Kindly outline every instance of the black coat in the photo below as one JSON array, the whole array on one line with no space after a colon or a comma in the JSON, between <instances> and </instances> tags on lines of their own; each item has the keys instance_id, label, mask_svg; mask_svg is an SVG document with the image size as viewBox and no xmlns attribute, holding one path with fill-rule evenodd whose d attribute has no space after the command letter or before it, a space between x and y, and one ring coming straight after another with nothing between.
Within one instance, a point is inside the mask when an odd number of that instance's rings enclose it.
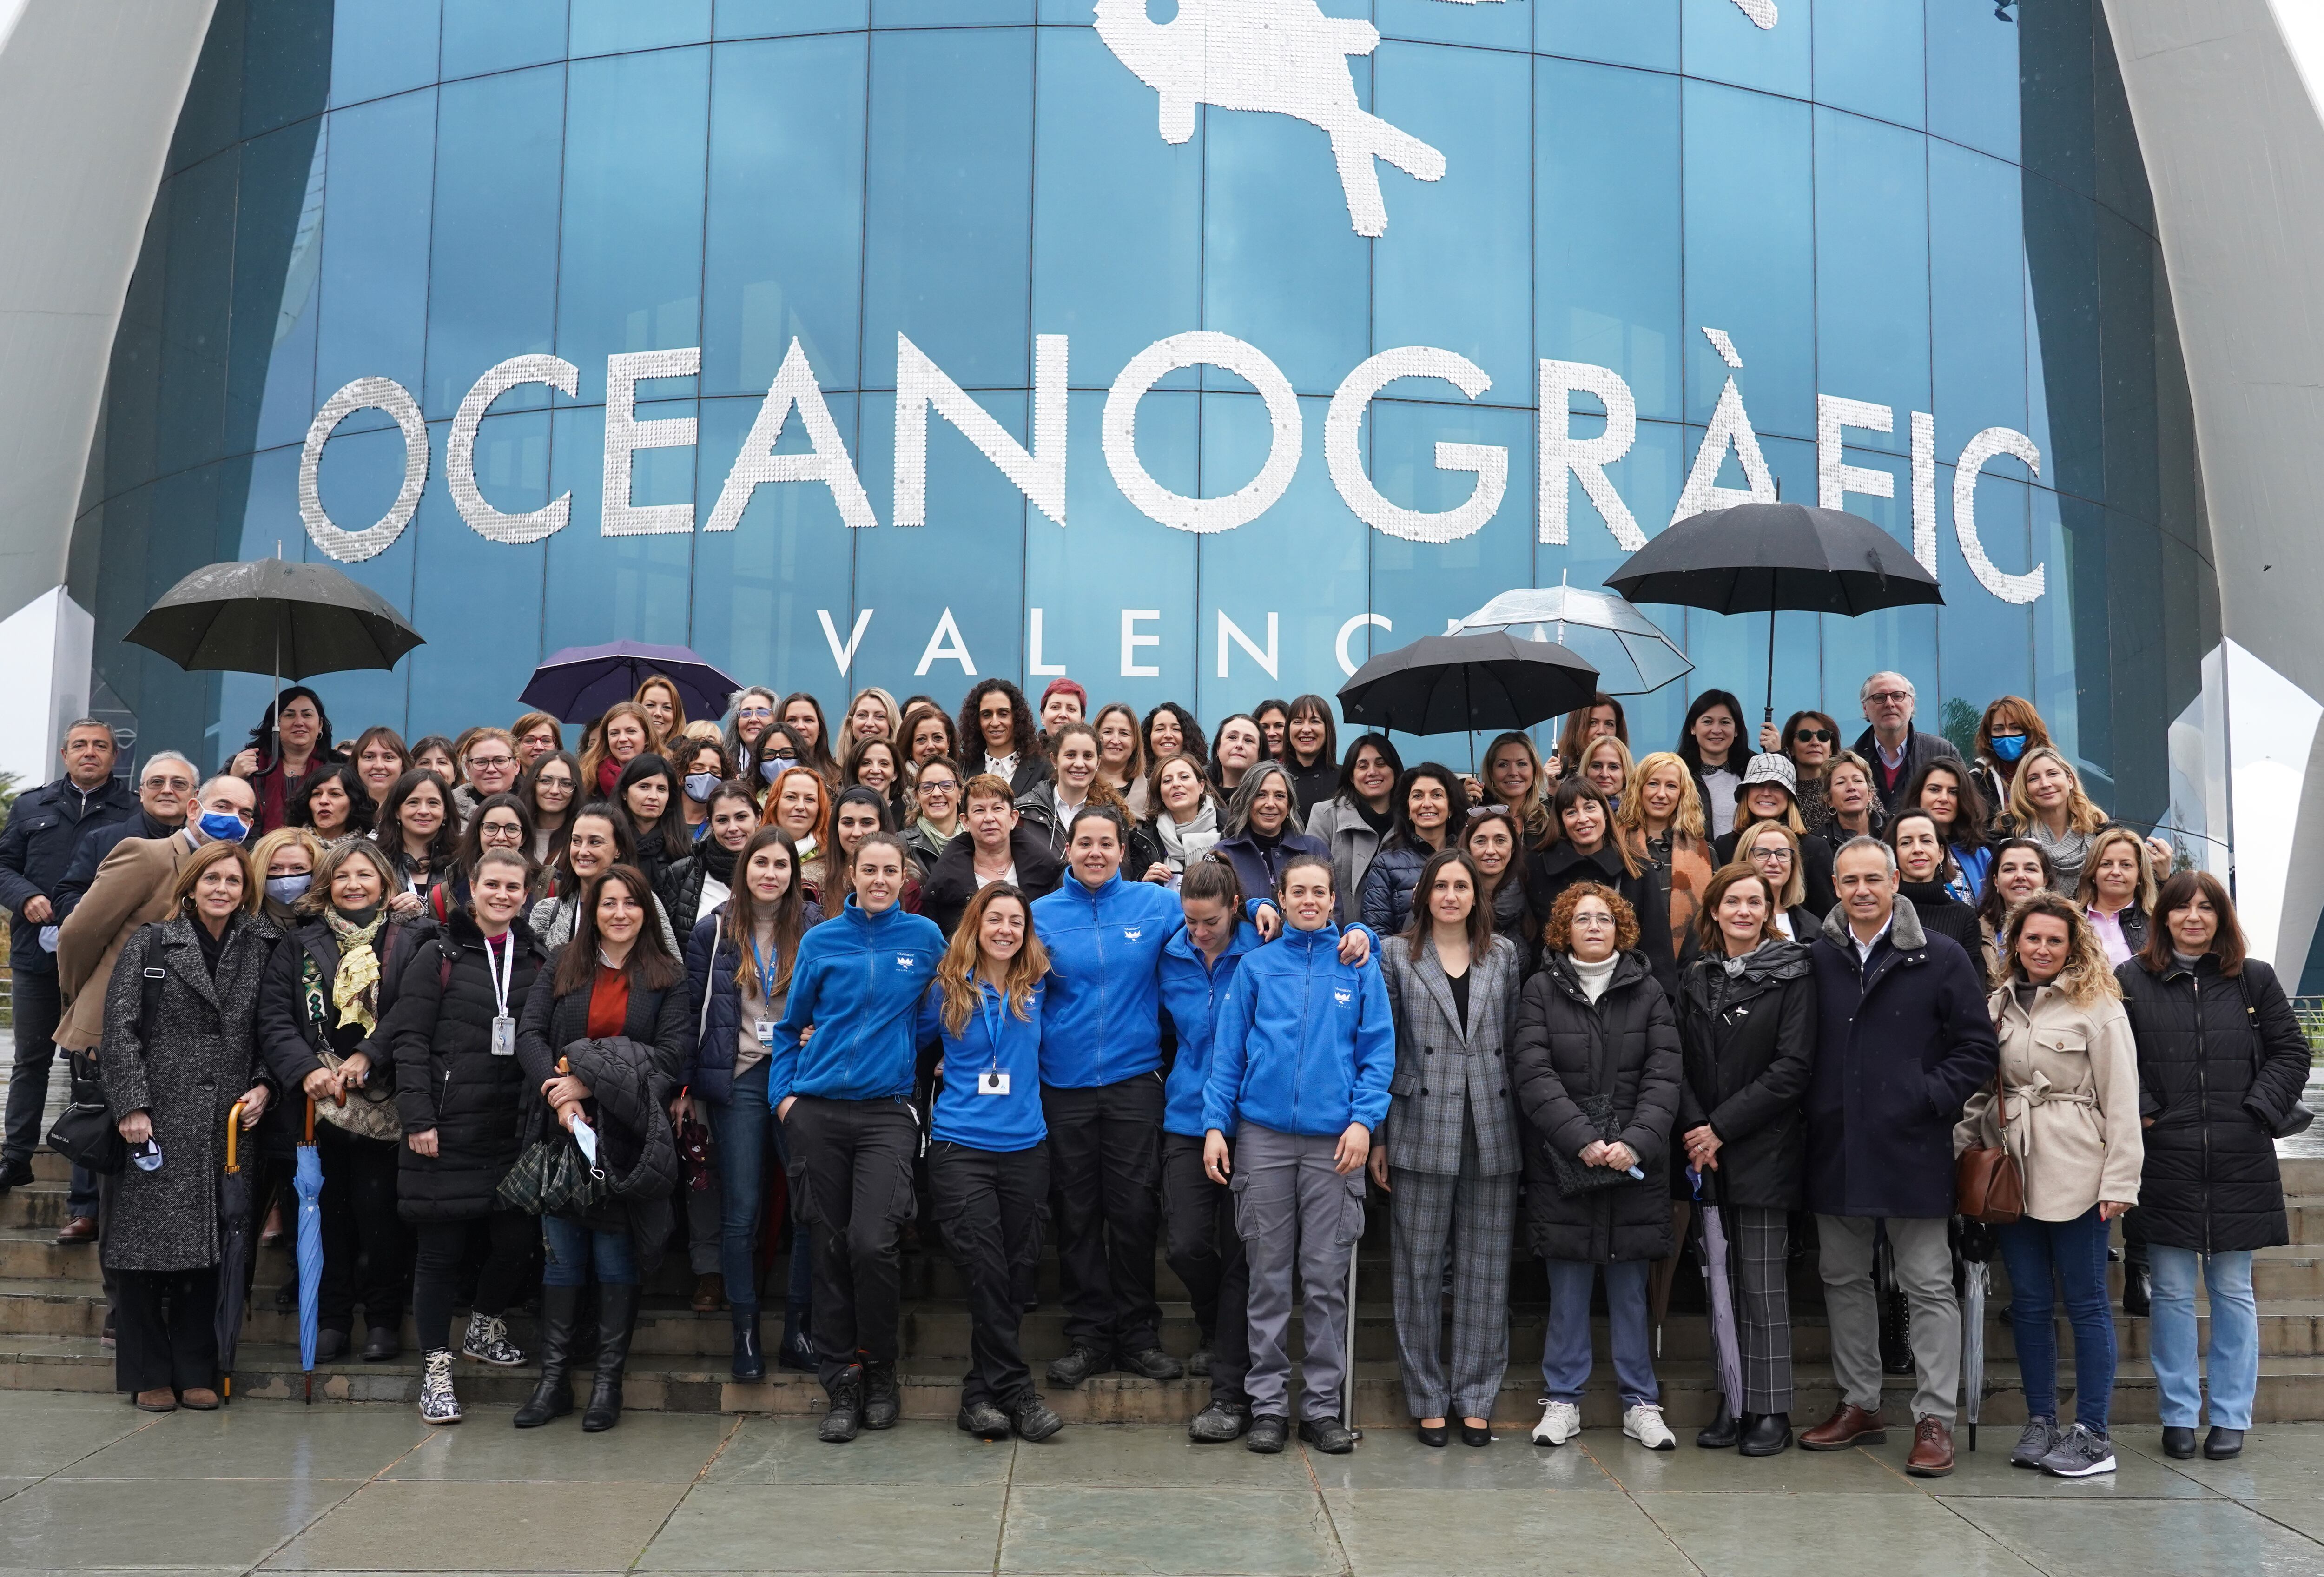
<instances>
[{"instance_id":1,"label":"black coat","mask_svg":"<svg viewBox=\"0 0 2324 1577\"><path fill-rule=\"evenodd\" d=\"M417 1222L481 1219L494 1208L494 1192L520 1149L520 1109L528 1088L518 1057L492 1056L489 1037L497 1002L483 935L465 910L457 910L438 934L420 945L403 972L398 999L378 1038L391 1046L401 1114L406 1136L432 1129L438 1133L438 1156L421 1157L406 1144L399 1154L399 1209L404 1221ZM512 967L510 1011L518 1017L547 962L521 916L512 927L519 951Z\"/></svg>"},{"instance_id":2,"label":"black coat","mask_svg":"<svg viewBox=\"0 0 2324 1577\"><path fill-rule=\"evenodd\" d=\"M1060 816L1051 785L1044 780L1017 801L1015 807L1019 818L1017 832L1027 834L1064 871L1070 844L1069 820ZM1148 826L1125 816L1128 836L1120 869L1125 880L1140 881L1148 868L1163 860L1162 845Z\"/></svg>"},{"instance_id":3,"label":"black coat","mask_svg":"<svg viewBox=\"0 0 2324 1577\"><path fill-rule=\"evenodd\" d=\"M23 907L36 897L49 897L53 909L59 889L82 835L94 827L143 818L142 807L124 779L108 777L97 788L85 794L66 778L19 795L8 810L5 830L0 830L0 904L10 915L10 961L16 971L53 974L56 955L40 947L37 935L42 925L61 924L54 913L47 922L30 922L23 917Z\"/></svg>"},{"instance_id":4,"label":"black coat","mask_svg":"<svg viewBox=\"0 0 2324 1577\"><path fill-rule=\"evenodd\" d=\"M2153 1120L2144 1131L2144 1158L2138 1212L2148 1242L2207 1253L2258 1250L2291 1240L2273 1127L2299 1098L2310 1067L2310 1049L2273 970L2258 960L2246 960L2239 980L2220 975L2217 954L2206 954L2191 972L2172 962L2159 977L2135 958L2116 970L2136 1047L2143 1116Z\"/></svg>"},{"instance_id":5,"label":"black coat","mask_svg":"<svg viewBox=\"0 0 2324 1577\"><path fill-rule=\"evenodd\" d=\"M1899 902L1890 927L1861 967L1842 907L1832 909L1812 948L1818 1003L1817 1051L1806 1103L1806 1205L1819 1213L1861 1217L1943 1218L1954 1213L1953 1129L1969 1095L1995 1076L2000 1053L1979 970L1957 943L1925 934L1911 904Z\"/></svg>"},{"instance_id":6,"label":"black coat","mask_svg":"<svg viewBox=\"0 0 2324 1577\"><path fill-rule=\"evenodd\" d=\"M1976 908L1948 894L1941 882L1921 883L1899 881L1899 893L1914 906L1925 935L1946 936L1960 945L1975 961L1980 959L1984 936Z\"/></svg>"},{"instance_id":7,"label":"black coat","mask_svg":"<svg viewBox=\"0 0 2324 1577\"><path fill-rule=\"evenodd\" d=\"M1922 769L1936 760L1947 759L1960 763L1960 751L1947 737L1909 730L1904 761L1892 787L1883 787L1881 761L1875 731L1868 726L1849 747L1872 768L1872 785L1876 800L1890 817L1897 812L1904 796Z\"/></svg>"},{"instance_id":8,"label":"black coat","mask_svg":"<svg viewBox=\"0 0 2324 1577\"><path fill-rule=\"evenodd\" d=\"M1530 853L1527 878L1537 932L1561 894L1569 887L1592 881L1610 888L1630 904L1638 923L1640 949L1645 954L1666 999L1675 995L1678 982L1676 951L1670 943L1667 899L1648 871L1630 876L1610 842L1594 854L1582 853L1563 840L1545 850Z\"/></svg>"},{"instance_id":9,"label":"black coat","mask_svg":"<svg viewBox=\"0 0 2324 1577\"><path fill-rule=\"evenodd\" d=\"M936 922L947 939L955 928L967 905L978 890L973 865L973 835L964 831L954 836L921 883L919 913ZM1036 899L1056 890L1065 874L1062 862L1049 852L1044 835L1021 824L1010 832L1011 856L1020 888Z\"/></svg>"},{"instance_id":10,"label":"black coat","mask_svg":"<svg viewBox=\"0 0 2324 1577\"><path fill-rule=\"evenodd\" d=\"M1804 906L1819 923L1837 901L1833 881L1834 845L1824 837L1812 831L1798 835ZM1733 862L1741 834L1731 832L1714 841L1718 867Z\"/></svg>"},{"instance_id":11,"label":"black coat","mask_svg":"<svg viewBox=\"0 0 2324 1577\"><path fill-rule=\"evenodd\" d=\"M297 1099L307 1075L326 1068L319 1053L327 1047L342 1058L361 1048L373 1065L369 1088L392 1095L391 1019L401 973L420 943L435 934L432 925L424 933L417 923L390 918L373 941L382 973L374 1005L374 1032L368 1039L355 1036L354 1025L339 1032L327 994L338 969L341 949L327 921L318 917L308 917L274 945L262 983L256 1019L260 1053L272 1076L292 1099ZM311 958L325 993L325 1019L318 1022L309 1011L301 966Z\"/></svg>"},{"instance_id":12,"label":"black coat","mask_svg":"<svg viewBox=\"0 0 2324 1577\"><path fill-rule=\"evenodd\" d=\"M1596 1004L1590 1003L1565 954L1552 953L1522 989L1511 1057L1524 1153L1526 1220L1534 1253L1550 1259L1598 1262L1665 1259L1674 1249L1668 1172L1672 1127L1680 1105L1683 1065L1679 1034L1670 1006L1640 950L1621 954L1611 981ZM1611 1094L1621 1142L1637 1154L1644 1177L1568 1197L1559 1191L1547 1157L1553 1148L1572 1157L1600 1135L1576 1106L1578 1098L1595 1093Z\"/></svg>"},{"instance_id":13,"label":"black coat","mask_svg":"<svg viewBox=\"0 0 2324 1577\"><path fill-rule=\"evenodd\" d=\"M1711 1183L1720 1205L1794 1210L1803 1204L1805 1164L1803 1101L1814 1061L1816 1027L1812 953L1805 945L1779 941L1764 944L1730 966L1725 958L1700 957L1684 972L1676 1013L1686 1060L1676 1134L1707 1123L1721 1141ZM1674 1180L1674 1193L1683 1196L1692 1192Z\"/></svg>"},{"instance_id":14,"label":"black coat","mask_svg":"<svg viewBox=\"0 0 2324 1577\"><path fill-rule=\"evenodd\" d=\"M656 885L658 896L676 936L681 943L691 935L696 923L705 916L702 900L707 880L714 876L700 843L693 850L669 864ZM720 877L721 883L731 890L733 882ZM732 857L726 860L728 874L733 875Z\"/></svg>"}]
</instances>

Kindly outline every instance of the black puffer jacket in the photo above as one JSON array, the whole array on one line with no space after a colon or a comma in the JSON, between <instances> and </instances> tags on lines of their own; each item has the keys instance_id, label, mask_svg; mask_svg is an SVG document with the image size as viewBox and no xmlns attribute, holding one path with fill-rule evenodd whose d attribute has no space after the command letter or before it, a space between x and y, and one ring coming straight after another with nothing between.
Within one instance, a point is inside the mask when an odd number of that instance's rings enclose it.
<instances>
[{"instance_id":1,"label":"black puffer jacket","mask_svg":"<svg viewBox=\"0 0 2324 1577\"><path fill-rule=\"evenodd\" d=\"M2142 1116L2153 1120L2144 1134L2144 1158L2138 1210L2148 1242L2208 1253L2256 1250L2288 1243L2290 1231L2272 1128L2300 1097L2310 1069L2309 1047L2274 973L2265 963L2247 959L2238 978L2222 976L2216 954L2205 954L2191 972L2173 962L2158 976L2135 959L2116 969L2137 1050Z\"/></svg>"},{"instance_id":2,"label":"black puffer jacket","mask_svg":"<svg viewBox=\"0 0 2324 1577\"><path fill-rule=\"evenodd\" d=\"M1711 1184L1721 1205L1782 1210L1798 1209L1803 1202L1804 1132L1802 1105L1812 1066L1816 1038L1816 1004L1811 950L1803 943L1766 942L1738 961L1703 956L1690 964L1683 978L1677 1016L1684 1053L1685 1077L1675 1135L1708 1123L1721 1140ZM1692 1195L1683 1177L1683 1142L1674 1136L1674 1196Z\"/></svg>"},{"instance_id":3,"label":"black puffer jacket","mask_svg":"<svg viewBox=\"0 0 2324 1577\"><path fill-rule=\"evenodd\" d=\"M1668 1171L1671 1130L1679 1108L1683 1056L1673 1010L1640 951L1621 954L1611 981L1596 1004L1590 1003L1567 955L1553 952L1521 991L1512 1057L1524 1157L1526 1216L1533 1252L1545 1258L1596 1262L1665 1259L1674 1250ZM1557 1185L1547 1157L1552 1147L1573 1157L1600 1135L1576 1103L1592 1093L1611 1094L1620 1140L1635 1153L1646 1177L1566 1197Z\"/></svg>"},{"instance_id":4,"label":"black puffer jacket","mask_svg":"<svg viewBox=\"0 0 2324 1577\"><path fill-rule=\"evenodd\" d=\"M481 1219L494 1208L494 1191L520 1151L520 1105L526 1085L517 1056L493 1056L490 1041L496 999L484 936L466 910L456 910L438 934L418 948L404 973L383 1038L392 1046L398 1097L405 1134L436 1130L438 1155L420 1156L406 1144L400 1152L399 1209L404 1221L415 1222ZM512 968L509 1011L517 1018L545 961L521 916L512 927L519 949Z\"/></svg>"}]
</instances>

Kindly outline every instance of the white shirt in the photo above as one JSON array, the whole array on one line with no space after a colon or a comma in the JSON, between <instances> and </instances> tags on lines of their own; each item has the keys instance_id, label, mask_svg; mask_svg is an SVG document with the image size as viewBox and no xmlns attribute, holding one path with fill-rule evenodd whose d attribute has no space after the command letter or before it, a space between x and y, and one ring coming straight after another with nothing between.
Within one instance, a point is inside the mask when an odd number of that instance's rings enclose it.
<instances>
[{"instance_id":1,"label":"white shirt","mask_svg":"<svg viewBox=\"0 0 2324 1577\"><path fill-rule=\"evenodd\" d=\"M1011 781L1018 764L1018 755L1014 752L1006 755L986 754L984 771L1007 781Z\"/></svg>"},{"instance_id":2,"label":"white shirt","mask_svg":"<svg viewBox=\"0 0 2324 1577\"><path fill-rule=\"evenodd\" d=\"M1889 917L1869 942L1858 938L1852 924L1849 926L1849 936L1856 950L1860 969L1868 963L1872 951L1883 936L1886 936L1893 927L1895 914L1893 905Z\"/></svg>"},{"instance_id":3,"label":"white shirt","mask_svg":"<svg viewBox=\"0 0 2324 1577\"><path fill-rule=\"evenodd\" d=\"M988 877L973 871L977 887L980 890L986 886L997 881L1004 881L1013 886L1019 884L1017 871L1013 863L1000 876Z\"/></svg>"}]
</instances>

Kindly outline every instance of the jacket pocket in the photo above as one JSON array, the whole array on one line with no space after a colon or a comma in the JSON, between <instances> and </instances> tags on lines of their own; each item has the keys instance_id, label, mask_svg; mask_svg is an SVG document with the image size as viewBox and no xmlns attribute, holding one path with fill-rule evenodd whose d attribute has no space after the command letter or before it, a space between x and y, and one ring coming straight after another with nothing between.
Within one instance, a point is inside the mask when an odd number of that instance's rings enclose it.
<instances>
[{"instance_id":1,"label":"jacket pocket","mask_svg":"<svg viewBox=\"0 0 2324 1577\"><path fill-rule=\"evenodd\" d=\"M1416 1096L1421 1093L1420 1074L1416 1069L1408 1071L1400 1069L1392 1074L1389 1093L1394 1096L1406 1097Z\"/></svg>"}]
</instances>

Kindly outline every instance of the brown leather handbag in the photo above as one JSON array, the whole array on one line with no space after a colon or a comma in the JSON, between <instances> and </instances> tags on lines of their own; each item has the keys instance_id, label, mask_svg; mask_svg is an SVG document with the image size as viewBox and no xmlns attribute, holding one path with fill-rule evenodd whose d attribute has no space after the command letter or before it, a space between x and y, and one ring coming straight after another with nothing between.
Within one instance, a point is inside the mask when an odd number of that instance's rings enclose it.
<instances>
[{"instance_id":1,"label":"brown leather handbag","mask_svg":"<svg viewBox=\"0 0 2324 1577\"><path fill-rule=\"evenodd\" d=\"M1960 1215L1987 1225L2009 1224L2020 1221L2024 1210L2024 1185L2021 1165L2006 1148L2006 1099L1997 1075L1994 1086L1994 1114L2003 1143L1994 1148L1977 1146L1964 1150L1956 1161L1957 1209Z\"/></svg>"}]
</instances>

